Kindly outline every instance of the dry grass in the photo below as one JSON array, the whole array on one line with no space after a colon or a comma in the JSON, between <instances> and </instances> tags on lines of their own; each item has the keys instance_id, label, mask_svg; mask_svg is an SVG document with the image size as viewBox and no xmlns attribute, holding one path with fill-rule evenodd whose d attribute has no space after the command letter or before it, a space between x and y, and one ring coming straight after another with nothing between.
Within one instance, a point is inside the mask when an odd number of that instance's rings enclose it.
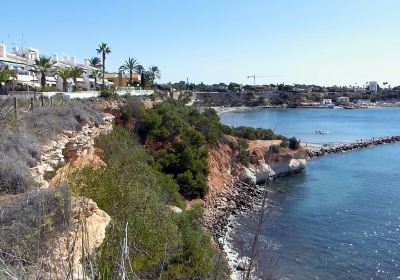
<instances>
[{"instance_id":1,"label":"dry grass","mask_svg":"<svg viewBox=\"0 0 400 280\"><path fill-rule=\"evenodd\" d=\"M68 188L63 187L55 189L42 189L29 192L19 195L19 197L7 205L0 206L1 213L0 218L0 258L7 262L12 264L23 256L23 263L28 264L35 263L40 256L42 256L47 248L46 243L51 236L66 229L67 228L70 215L70 194Z\"/></svg>"},{"instance_id":2,"label":"dry grass","mask_svg":"<svg viewBox=\"0 0 400 280\"><path fill-rule=\"evenodd\" d=\"M58 134L65 130L80 130L83 124L90 122L99 125L102 121L102 115L88 104L83 102L70 102L64 106L56 107L42 107L25 114L17 121L10 121L5 125L1 127L0 136L0 192L15 193L19 193L29 189L33 189L35 184L30 176L29 167L33 167L39 158L40 154L39 146L54 138Z\"/></svg>"}]
</instances>

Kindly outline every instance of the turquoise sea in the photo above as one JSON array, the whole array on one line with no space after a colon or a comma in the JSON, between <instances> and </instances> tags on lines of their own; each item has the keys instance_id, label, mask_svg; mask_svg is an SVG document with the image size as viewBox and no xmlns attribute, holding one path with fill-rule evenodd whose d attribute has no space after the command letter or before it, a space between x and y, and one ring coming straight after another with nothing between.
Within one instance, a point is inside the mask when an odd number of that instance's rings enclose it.
<instances>
[{"instance_id":1,"label":"turquoise sea","mask_svg":"<svg viewBox=\"0 0 400 280\"><path fill-rule=\"evenodd\" d=\"M261 268L266 269L270 268L276 276L292 279L400 279L400 144L390 144L343 154L333 155L309 161L306 172L290 177L278 180L275 186L279 191L276 196L276 211L272 212L263 226L261 238L262 249ZM283 134L299 136L303 141L323 143L328 142L344 142L375 137L400 134L400 109L384 109L352 110L327 110L297 109L261 110L227 114L222 116L223 122L236 125L245 125L270 128L278 123L277 131ZM246 256L248 239L252 231L252 220L254 213L244 213L237 218L238 224L234 227L232 245L241 256ZM315 135L311 132L317 129L330 130L328 135Z\"/></svg>"},{"instance_id":2,"label":"turquoise sea","mask_svg":"<svg viewBox=\"0 0 400 280\"><path fill-rule=\"evenodd\" d=\"M244 125L254 127L261 127L275 129L275 132L287 136L295 136L304 142L319 143L339 143L348 142L380 136L385 136L400 135L400 108L372 108L370 109L347 110L345 109L259 109L248 111L227 113L222 115L221 120L226 124L237 126ZM313 132L318 131L328 131L329 133L325 135L316 134Z\"/></svg>"}]
</instances>

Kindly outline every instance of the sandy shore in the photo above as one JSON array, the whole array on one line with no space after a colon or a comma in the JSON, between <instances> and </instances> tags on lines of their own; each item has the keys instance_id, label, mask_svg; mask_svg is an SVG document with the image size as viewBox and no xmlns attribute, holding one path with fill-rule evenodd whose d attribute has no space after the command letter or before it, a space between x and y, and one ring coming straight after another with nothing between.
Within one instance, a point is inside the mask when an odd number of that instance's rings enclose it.
<instances>
[{"instance_id":1,"label":"sandy shore","mask_svg":"<svg viewBox=\"0 0 400 280\"><path fill-rule=\"evenodd\" d=\"M259 108L257 107L253 107L241 106L239 107L210 107L213 109L217 112L218 115L220 115L231 112L238 112L251 110Z\"/></svg>"}]
</instances>

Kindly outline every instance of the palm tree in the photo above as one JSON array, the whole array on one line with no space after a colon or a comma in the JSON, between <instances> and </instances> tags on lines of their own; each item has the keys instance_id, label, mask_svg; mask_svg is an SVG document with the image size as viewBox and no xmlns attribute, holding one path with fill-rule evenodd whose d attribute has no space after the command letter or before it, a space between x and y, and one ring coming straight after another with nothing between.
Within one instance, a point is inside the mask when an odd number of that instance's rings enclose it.
<instances>
[{"instance_id":1,"label":"palm tree","mask_svg":"<svg viewBox=\"0 0 400 280\"><path fill-rule=\"evenodd\" d=\"M160 79L161 77L161 73L158 67L159 66L152 66L149 68L149 72L151 73L154 80L156 79Z\"/></svg>"},{"instance_id":2,"label":"palm tree","mask_svg":"<svg viewBox=\"0 0 400 280\"><path fill-rule=\"evenodd\" d=\"M10 69L8 70L9 72L10 78L12 78L11 84L12 90L13 92L14 90L17 78L17 74L18 74L16 69Z\"/></svg>"},{"instance_id":3,"label":"palm tree","mask_svg":"<svg viewBox=\"0 0 400 280\"><path fill-rule=\"evenodd\" d=\"M101 59L98 57L93 57L89 59L89 62L90 66L97 68L100 68L102 66Z\"/></svg>"},{"instance_id":4,"label":"palm tree","mask_svg":"<svg viewBox=\"0 0 400 280\"><path fill-rule=\"evenodd\" d=\"M76 87L77 82L77 78L81 77L84 72L83 69L77 66L76 66L70 69L70 71L71 79L72 77L75 85Z\"/></svg>"},{"instance_id":5,"label":"palm tree","mask_svg":"<svg viewBox=\"0 0 400 280\"><path fill-rule=\"evenodd\" d=\"M5 85L9 80L11 76L10 70L9 70L8 66L0 66L0 94L4 93L3 92L3 84Z\"/></svg>"},{"instance_id":6,"label":"palm tree","mask_svg":"<svg viewBox=\"0 0 400 280\"><path fill-rule=\"evenodd\" d=\"M104 83L105 67L105 63L106 55L112 52L111 51L111 50L107 44L108 43L101 43L96 50L98 54L101 54L102 56L102 82L103 82L102 86L104 90L105 85Z\"/></svg>"},{"instance_id":7,"label":"palm tree","mask_svg":"<svg viewBox=\"0 0 400 280\"><path fill-rule=\"evenodd\" d=\"M120 67L119 70L120 71L129 71L129 85L133 86L132 85L133 78L132 76L134 71L136 71L136 67L138 66L138 61L134 58L128 57L128 58L125 62L125 64Z\"/></svg>"},{"instance_id":8,"label":"palm tree","mask_svg":"<svg viewBox=\"0 0 400 280\"><path fill-rule=\"evenodd\" d=\"M101 75L101 71L99 70L92 70L91 75L90 73L89 77L94 79L94 88L96 91L97 84L97 80Z\"/></svg>"},{"instance_id":9,"label":"palm tree","mask_svg":"<svg viewBox=\"0 0 400 280\"><path fill-rule=\"evenodd\" d=\"M143 79L143 77L142 77L145 70L145 68L141 65L139 64L135 66L135 71L139 76L141 81L140 82L141 87L144 88Z\"/></svg>"},{"instance_id":10,"label":"palm tree","mask_svg":"<svg viewBox=\"0 0 400 280\"><path fill-rule=\"evenodd\" d=\"M161 77L161 73L158 67L156 66L153 66L149 67L148 71L151 84L153 84L155 80L156 79L160 79Z\"/></svg>"},{"instance_id":11,"label":"palm tree","mask_svg":"<svg viewBox=\"0 0 400 280\"><path fill-rule=\"evenodd\" d=\"M39 59L35 59L35 64L36 64L33 70L31 70L37 74L41 74L41 86L44 87L45 87L46 83L46 76L54 70L54 66L55 62L52 62L50 57L41 56Z\"/></svg>"},{"instance_id":12,"label":"palm tree","mask_svg":"<svg viewBox=\"0 0 400 280\"><path fill-rule=\"evenodd\" d=\"M145 88L149 86L150 84L151 86L152 80L152 73L149 71L142 71L141 76L141 84L142 88Z\"/></svg>"},{"instance_id":13,"label":"palm tree","mask_svg":"<svg viewBox=\"0 0 400 280\"><path fill-rule=\"evenodd\" d=\"M59 68L56 73L60 79L61 78L63 81L63 91L66 92L67 90L68 82L67 80L72 77L71 72L72 72L70 68L66 68L67 67L63 68Z\"/></svg>"}]
</instances>

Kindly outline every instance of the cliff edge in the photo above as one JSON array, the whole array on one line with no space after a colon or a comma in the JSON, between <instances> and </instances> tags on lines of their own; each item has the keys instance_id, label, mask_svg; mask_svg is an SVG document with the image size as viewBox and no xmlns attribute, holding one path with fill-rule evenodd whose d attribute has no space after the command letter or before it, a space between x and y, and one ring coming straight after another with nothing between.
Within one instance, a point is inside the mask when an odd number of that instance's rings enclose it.
<instances>
[{"instance_id":1,"label":"cliff edge","mask_svg":"<svg viewBox=\"0 0 400 280\"><path fill-rule=\"evenodd\" d=\"M228 142L237 141L234 137L227 136L215 146L209 149L208 161L209 165L208 185L209 189L205 198L204 225L213 235L216 242L220 243L225 231L230 215L235 214L251 205L252 198L259 197L262 193L262 188L257 187L257 185L264 183L267 177L271 176L276 177L283 177L303 171L306 167L307 150L301 147L295 151L288 148L280 147L281 140L248 140L248 153L250 160L249 164L245 165L238 160L238 151L232 149ZM271 149L271 145L279 148Z\"/></svg>"}]
</instances>

